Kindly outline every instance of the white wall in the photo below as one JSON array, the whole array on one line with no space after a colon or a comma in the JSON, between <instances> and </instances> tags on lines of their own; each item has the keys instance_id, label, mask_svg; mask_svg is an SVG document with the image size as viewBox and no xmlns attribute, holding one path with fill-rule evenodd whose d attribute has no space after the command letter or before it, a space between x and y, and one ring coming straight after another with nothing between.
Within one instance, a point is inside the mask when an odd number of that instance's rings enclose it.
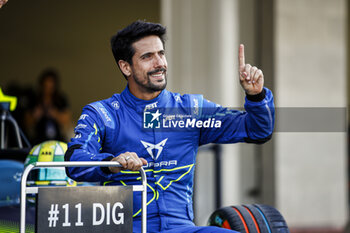
<instances>
[{"instance_id":1,"label":"white wall","mask_svg":"<svg viewBox=\"0 0 350 233\"><path fill-rule=\"evenodd\" d=\"M346 107L346 0L276 0L276 32L275 87L276 103L278 107L307 107L304 111L316 107ZM345 127L343 132L306 132L302 133L280 132L275 134L276 156L276 191L277 205L287 219L290 226L307 227L315 226L340 227L345 225L348 210L346 177L347 167L347 141ZM334 119L329 119L323 123L328 125Z\"/></svg>"}]
</instances>

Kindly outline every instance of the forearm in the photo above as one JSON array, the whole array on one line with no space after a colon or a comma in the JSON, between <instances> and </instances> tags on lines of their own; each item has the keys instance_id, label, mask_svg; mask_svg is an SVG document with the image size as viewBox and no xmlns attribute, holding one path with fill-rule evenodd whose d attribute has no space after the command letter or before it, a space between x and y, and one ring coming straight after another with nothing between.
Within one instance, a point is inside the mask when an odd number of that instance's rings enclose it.
<instances>
[{"instance_id":1,"label":"forearm","mask_svg":"<svg viewBox=\"0 0 350 233\"><path fill-rule=\"evenodd\" d=\"M111 174L108 174L102 171L101 167L71 167L66 169L66 172L69 177L77 181L88 181L93 182L107 180L110 178ZM89 152L85 149L79 144L70 145L65 155L65 161L100 161L109 160L114 155L107 153L100 153L96 154Z\"/></svg>"},{"instance_id":2,"label":"forearm","mask_svg":"<svg viewBox=\"0 0 350 233\"><path fill-rule=\"evenodd\" d=\"M246 99L245 108L247 112L246 121L247 137L245 140L246 142L259 143L264 143L270 139L273 132L274 126L275 117L274 112L275 112L272 92L265 87L264 92L254 96L247 95Z\"/></svg>"}]
</instances>

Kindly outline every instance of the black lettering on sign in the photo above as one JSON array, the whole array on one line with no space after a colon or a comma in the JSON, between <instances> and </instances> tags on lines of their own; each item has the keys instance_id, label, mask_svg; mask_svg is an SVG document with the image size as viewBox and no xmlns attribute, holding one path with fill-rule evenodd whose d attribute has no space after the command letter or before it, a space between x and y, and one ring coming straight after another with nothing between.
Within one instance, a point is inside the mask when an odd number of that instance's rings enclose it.
<instances>
[{"instance_id":1,"label":"black lettering on sign","mask_svg":"<svg viewBox=\"0 0 350 233\"><path fill-rule=\"evenodd\" d=\"M132 232L133 191L131 186L126 187L116 186L90 186L86 187L51 187L39 188L38 196L36 231L39 233L72 232L96 233L101 232L123 232L127 233Z\"/></svg>"}]
</instances>

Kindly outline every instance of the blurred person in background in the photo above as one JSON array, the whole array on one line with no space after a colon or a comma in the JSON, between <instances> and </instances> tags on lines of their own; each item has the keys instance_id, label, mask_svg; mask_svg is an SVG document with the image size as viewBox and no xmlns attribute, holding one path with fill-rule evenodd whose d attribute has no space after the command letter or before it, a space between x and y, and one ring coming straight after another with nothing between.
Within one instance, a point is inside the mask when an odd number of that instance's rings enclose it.
<instances>
[{"instance_id":1,"label":"blurred person in background","mask_svg":"<svg viewBox=\"0 0 350 233\"><path fill-rule=\"evenodd\" d=\"M29 110L26 115L26 127L32 143L36 144L46 140L54 140L67 141L69 128L71 121L71 114L67 99L64 94L60 90L60 82L58 72L53 69L45 69L39 77L39 83L37 95L35 102L34 107Z\"/></svg>"}]
</instances>

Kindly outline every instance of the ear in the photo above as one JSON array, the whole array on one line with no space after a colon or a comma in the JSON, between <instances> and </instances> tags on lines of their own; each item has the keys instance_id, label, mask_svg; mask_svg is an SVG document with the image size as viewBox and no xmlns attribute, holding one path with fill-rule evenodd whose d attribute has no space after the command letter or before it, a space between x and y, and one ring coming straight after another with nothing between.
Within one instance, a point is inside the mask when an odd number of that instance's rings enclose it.
<instances>
[{"instance_id":1,"label":"ear","mask_svg":"<svg viewBox=\"0 0 350 233\"><path fill-rule=\"evenodd\" d=\"M129 63L123 60L119 60L118 63L118 64L120 68L120 69L125 76L129 77L131 74L131 67Z\"/></svg>"}]
</instances>

